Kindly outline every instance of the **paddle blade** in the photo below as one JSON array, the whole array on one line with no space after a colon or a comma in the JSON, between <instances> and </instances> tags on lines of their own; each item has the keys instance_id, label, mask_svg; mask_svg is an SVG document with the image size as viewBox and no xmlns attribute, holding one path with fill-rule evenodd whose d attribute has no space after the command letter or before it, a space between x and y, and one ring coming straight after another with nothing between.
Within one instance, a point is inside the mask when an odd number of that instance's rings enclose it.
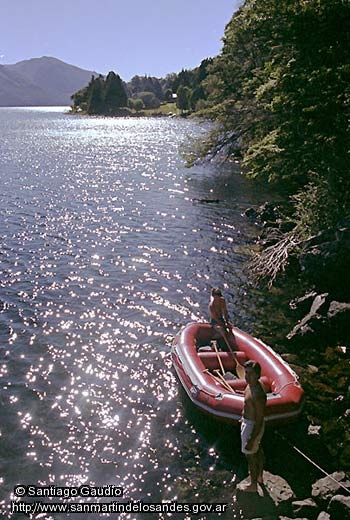
<instances>
[{"instance_id":1,"label":"paddle blade","mask_svg":"<svg viewBox=\"0 0 350 520\"><path fill-rule=\"evenodd\" d=\"M245 370L243 366L237 361L236 368L236 372L237 374L240 379L244 379L245 377Z\"/></svg>"}]
</instances>

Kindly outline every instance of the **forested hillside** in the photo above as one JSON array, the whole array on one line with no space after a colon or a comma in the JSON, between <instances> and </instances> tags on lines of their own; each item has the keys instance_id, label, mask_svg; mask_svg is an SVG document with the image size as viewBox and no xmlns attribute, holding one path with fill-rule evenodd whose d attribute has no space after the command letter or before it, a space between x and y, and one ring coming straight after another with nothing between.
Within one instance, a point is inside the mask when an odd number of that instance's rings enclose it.
<instances>
[{"instance_id":1,"label":"forested hillside","mask_svg":"<svg viewBox=\"0 0 350 520\"><path fill-rule=\"evenodd\" d=\"M206 106L207 93L204 88L204 82L208 75L212 59L204 59L199 66L192 70L183 69L180 73L172 73L163 78L136 75L129 82L125 82L112 70L105 79L102 75L92 77L88 85L71 96L73 103L73 111L82 111L91 115L102 114L106 115L121 114L127 115L126 108L139 112L143 110L156 109L163 103L174 103L181 112L187 115ZM110 98L110 90L119 91L117 96Z\"/></svg>"},{"instance_id":2,"label":"forested hillside","mask_svg":"<svg viewBox=\"0 0 350 520\"><path fill-rule=\"evenodd\" d=\"M215 125L206 142L197 143L189 161L216 156L241 159L244 172L250 177L262 182L274 184L284 196L284 204L278 208L278 218L264 241L269 247L265 247L252 264L257 277L266 277L270 283L296 259L310 278L310 283L317 283L322 290L333 291L343 298L350 297L350 278L348 274L348 255L350 251L350 173L349 169L350 123L350 3L343 0L246 0L227 25L222 52L212 63L210 74L204 83L208 97L207 106L201 115L214 121Z\"/></svg>"}]
</instances>

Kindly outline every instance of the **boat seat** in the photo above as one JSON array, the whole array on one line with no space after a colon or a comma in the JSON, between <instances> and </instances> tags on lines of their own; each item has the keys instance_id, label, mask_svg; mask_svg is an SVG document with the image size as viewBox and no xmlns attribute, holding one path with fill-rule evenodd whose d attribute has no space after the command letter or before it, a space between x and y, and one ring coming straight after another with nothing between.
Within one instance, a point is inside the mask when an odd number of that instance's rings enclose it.
<instances>
[{"instance_id":1,"label":"boat seat","mask_svg":"<svg viewBox=\"0 0 350 520\"><path fill-rule=\"evenodd\" d=\"M209 345L203 345L205 346L201 346L198 348L198 352L212 352L213 350L213 348Z\"/></svg>"},{"instance_id":2,"label":"boat seat","mask_svg":"<svg viewBox=\"0 0 350 520\"><path fill-rule=\"evenodd\" d=\"M214 351L199 351L198 356L201 360L205 368L211 370L215 369L220 368L218 357L219 356L223 366L226 371L233 370L236 366L236 361L234 356L229 352L224 352L220 351L217 353ZM236 351L235 354L240 364L243 365L247 359L245 353L241 351Z\"/></svg>"},{"instance_id":3,"label":"boat seat","mask_svg":"<svg viewBox=\"0 0 350 520\"><path fill-rule=\"evenodd\" d=\"M243 392L247 386L247 382L243 379L234 378L232 379L228 379L227 382L233 389L239 392ZM261 376L260 381L266 393L271 393L272 391L270 378L266 376Z\"/></svg>"}]
</instances>

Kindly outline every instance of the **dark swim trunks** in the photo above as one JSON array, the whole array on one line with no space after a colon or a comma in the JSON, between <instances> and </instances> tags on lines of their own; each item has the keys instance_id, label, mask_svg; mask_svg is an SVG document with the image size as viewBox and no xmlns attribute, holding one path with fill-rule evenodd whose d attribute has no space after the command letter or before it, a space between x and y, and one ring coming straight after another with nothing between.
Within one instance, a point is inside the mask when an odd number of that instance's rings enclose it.
<instances>
[{"instance_id":1,"label":"dark swim trunks","mask_svg":"<svg viewBox=\"0 0 350 520\"><path fill-rule=\"evenodd\" d=\"M213 327L218 326L225 326L224 322L222 321L218 321L214 319L211 319L210 323Z\"/></svg>"}]
</instances>

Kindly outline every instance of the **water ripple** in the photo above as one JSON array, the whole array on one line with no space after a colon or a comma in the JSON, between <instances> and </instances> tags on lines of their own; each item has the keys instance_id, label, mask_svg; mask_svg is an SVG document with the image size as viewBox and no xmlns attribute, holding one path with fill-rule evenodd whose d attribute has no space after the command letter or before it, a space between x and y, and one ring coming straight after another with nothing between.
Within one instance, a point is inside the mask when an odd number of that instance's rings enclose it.
<instances>
[{"instance_id":1,"label":"water ripple","mask_svg":"<svg viewBox=\"0 0 350 520\"><path fill-rule=\"evenodd\" d=\"M9 501L13 486L20 482L74 486L86 483L98 485L115 484L124 488L126 498L146 501L173 500L181 493L183 477L189 472L187 446L192 446L190 458L194 467L208 471L223 464L212 446L202 449L199 434L187 419L170 363L169 348L174 332L187 321L205 318L209 286L219 283L227 292L229 306L237 309L245 280L241 266L246 256L245 246L254 230L241 216L248 199L238 172L199 167L186 171L178 150L189 134L201 132L195 123L180 120L142 119L74 118L56 111L34 110L2 110L0 156L2 192L0 196L1 271L0 328L3 338L0 353L1 408L5 419L1 427L2 457L6 468L3 474L1 503L10 519ZM222 200L219 205L194 204L191 199L209 196ZM250 199L258 196L248 192Z\"/></svg>"}]
</instances>

